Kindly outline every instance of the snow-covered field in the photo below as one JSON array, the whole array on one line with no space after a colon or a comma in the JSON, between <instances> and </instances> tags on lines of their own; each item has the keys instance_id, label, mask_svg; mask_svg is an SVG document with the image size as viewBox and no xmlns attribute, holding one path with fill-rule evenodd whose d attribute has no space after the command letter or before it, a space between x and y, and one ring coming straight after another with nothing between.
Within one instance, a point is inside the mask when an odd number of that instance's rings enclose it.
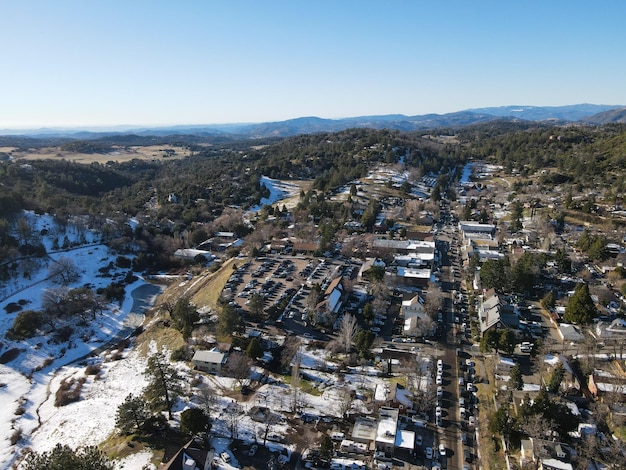
<instances>
[{"instance_id":1,"label":"snow-covered field","mask_svg":"<svg viewBox=\"0 0 626 470\"><path fill-rule=\"evenodd\" d=\"M99 444L114 428L114 418L117 407L129 393L138 393L143 386L143 360L131 350L123 360L102 363L99 375L84 375L87 362L103 361L97 358L83 359L93 351L103 346L120 332L131 331L143 321L142 312L132 310L136 300L150 302L160 290L151 286L146 290L147 283L140 279L126 287L126 300L120 304L108 304L86 326L76 327L71 342L58 344L40 336L18 341L6 339L6 333L12 326L17 313L4 312L0 317L0 333L3 339L1 352L19 349L19 355L0 367L0 398L4 405L0 409L0 468L10 468L25 448L30 447L38 451L49 450L59 443L74 446ZM4 284L0 293L0 306L4 311L7 304L20 303L26 311L41 309L42 293L47 289L59 287L49 276L49 266L61 258L69 258L79 270L79 279L68 287L72 288L87 285L95 289L109 285L116 275L122 276L126 273L118 268L109 269L110 277L101 276L99 269L115 261L115 255L111 254L106 246L98 244L99 235L71 225L61 232L51 217L25 213L36 233L47 232L42 241L50 257L28 265L29 275L20 277ZM54 407L55 393L61 381L68 377L85 379L79 401L63 407ZM79 239L87 245L53 253L55 236L58 242L66 237L72 244ZM143 291L145 298L134 299L130 293ZM21 434L21 438L15 445L11 445L11 439Z\"/></svg>"},{"instance_id":2,"label":"snow-covered field","mask_svg":"<svg viewBox=\"0 0 626 470\"><path fill-rule=\"evenodd\" d=\"M259 212L264 205L271 205L281 200L299 194L300 188L296 185L270 178L266 176L261 176L260 180L260 184L266 186L270 192L270 196L267 198L262 198L259 205L250 208L250 212Z\"/></svg>"}]
</instances>

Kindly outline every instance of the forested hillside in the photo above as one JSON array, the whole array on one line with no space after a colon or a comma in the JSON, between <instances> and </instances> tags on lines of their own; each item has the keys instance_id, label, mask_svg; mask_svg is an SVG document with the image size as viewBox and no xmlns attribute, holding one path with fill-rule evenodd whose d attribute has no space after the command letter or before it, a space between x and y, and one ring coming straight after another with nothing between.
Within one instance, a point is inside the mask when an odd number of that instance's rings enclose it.
<instances>
[{"instance_id":1,"label":"forested hillside","mask_svg":"<svg viewBox=\"0 0 626 470\"><path fill-rule=\"evenodd\" d=\"M461 165L470 160L483 160L502 165L508 173L517 175L515 183L520 189L526 184L539 184L542 191L551 191L557 188L571 200L565 208L597 213L596 202L622 204L625 189L624 178L626 171L626 126L614 124L601 127L585 126L559 126L504 120L472 126L406 133L387 130L352 129L334 133L309 134L283 139L232 141L200 145L192 141L193 155L182 159L115 161L85 165L62 160L14 160L9 156L0 161L0 210L4 227L12 223L11 216L20 210L27 209L54 214L61 220L68 215L89 215L92 224L105 225L111 221L124 222L129 217L139 217L145 229L134 234L161 256L164 243L154 245L155 237L169 238L196 230L199 224L215 222L227 208L246 209L257 204L269 192L261 183L261 175L279 179L310 180L312 192L302 195L300 208L316 219L324 217L333 219L337 227L348 219L351 208L328 202L328 193L361 176L378 163L405 164L407 170L418 176L432 174L441 184L459 177ZM113 145L125 145L142 141L153 143L153 139L133 136L107 136L87 147L104 152ZM3 253L15 243L5 237ZM33 139L25 139L20 145L34 146ZM63 145L84 147L83 140ZM176 136L179 141L185 143L185 136Z\"/></svg>"}]
</instances>

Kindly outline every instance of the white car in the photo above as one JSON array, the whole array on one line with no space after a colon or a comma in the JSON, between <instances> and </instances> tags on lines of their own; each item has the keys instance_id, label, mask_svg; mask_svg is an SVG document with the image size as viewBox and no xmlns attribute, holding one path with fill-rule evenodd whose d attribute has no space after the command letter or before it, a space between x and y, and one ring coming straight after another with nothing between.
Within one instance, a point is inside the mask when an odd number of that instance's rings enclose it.
<instances>
[{"instance_id":1,"label":"white car","mask_svg":"<svg viewBox=\"0 0 626 470\"><path fill-rule=\"evenodd\" d=\"M446 449L444 444L442 443L440 443L439 446L439 452L441 456L446 456Z\"/></svg>"},{"instance_id":2,"label":"white car","mask_svg":"<svg viewBox=\"0 0 626 470\"><path fill-rule=\"evenodd\" d=\"M440 418L441 416L442 418L442 408L439 406L437 406L435 410L435 416Z\"/></svg>"},{"instance_id":3,"label":"white car","mask_svg":"<svg viewBox=\"0 0 626 470\"><path fill-rule=\"evenodd\" d=\"M442 386L438 386L437 389L437 397L442 397L443 393L443 388Z\"/></svg>"},{"instance_id":4,"label":"white car","mask_svg":"<svg viewBox=\"0 0 626 470\"><path fill-rule=\"evenodd\" d=\"M436 377L436 383L439 387L440 386L442 385L442 377L439 373Z\"/></svg>"}]
</instances>

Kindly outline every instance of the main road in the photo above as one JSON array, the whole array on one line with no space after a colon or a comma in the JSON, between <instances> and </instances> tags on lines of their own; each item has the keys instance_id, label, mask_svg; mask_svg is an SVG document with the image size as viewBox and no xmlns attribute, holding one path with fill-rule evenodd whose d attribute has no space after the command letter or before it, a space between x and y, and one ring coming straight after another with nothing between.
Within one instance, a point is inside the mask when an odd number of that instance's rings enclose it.
<instances>
[{"instance_id":1,"label":"main road","mask_svg":"<svg viewBox=\"0 0 626 470\"><path fill-rule=\"evenodd\" d=\"M442 426L438 427L437 435L440 443L444 444L446 448L446 456L442 461L444 468L453 469L462 469L466 463L464 457L464 447L462 441L464 422L460 415L459 399L466 385L459 386L459 378L464 376L463 371L459 369L459 361L463 362L471 356L463 349L468 349L469 343L465 342L460 330L460 325L464 320L469 326L469 320L462 316L466 314L458 311L454 301L455 295L461 292L461 270L460 261L456 248L456 230L450 223L440 231L437 237L441 261L441 288L443 295L443 322L440 340L441 349L439 357L443 360L444 365L443 384L444 390L442 407L443 415ZM443 206L447 215L446 220L450 220L448 207Z\"/></svg>"}]
</instances>

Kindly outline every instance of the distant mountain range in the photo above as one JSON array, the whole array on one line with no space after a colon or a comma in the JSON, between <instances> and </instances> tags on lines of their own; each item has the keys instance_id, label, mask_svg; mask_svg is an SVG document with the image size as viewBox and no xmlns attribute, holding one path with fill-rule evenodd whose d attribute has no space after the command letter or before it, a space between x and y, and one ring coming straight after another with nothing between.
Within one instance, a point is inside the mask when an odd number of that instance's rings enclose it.
<instances>
[{"instance_id":1,"label":"distant mountain range","mask_svg":"<svg viewBox=\"0 0 626 470\"><path fill-rule=\"evenodd\" d=\"M180 135L205 137L248 138L280 137L321 132L335 132L351 128L370 128L409 131L443 127L456 127L502 119L508 120L561 123L573 122L600 125L610 123L626 123L626 107L618 105L577 104L578 105L544 107L540 106L510 106L479 108L444 114L432 114L409 116L399 114L375 116L366 116L338 119L327 119L316 117L302 117L278 122L202 125L184 125L161 127L143 127L123 126L82 129L76 128L49 128L16 130L12 129L0 129L0 135L43 137L49 138L94 139L117 135L158 136L171 136Z\"/></svg>"}]
</instances>

